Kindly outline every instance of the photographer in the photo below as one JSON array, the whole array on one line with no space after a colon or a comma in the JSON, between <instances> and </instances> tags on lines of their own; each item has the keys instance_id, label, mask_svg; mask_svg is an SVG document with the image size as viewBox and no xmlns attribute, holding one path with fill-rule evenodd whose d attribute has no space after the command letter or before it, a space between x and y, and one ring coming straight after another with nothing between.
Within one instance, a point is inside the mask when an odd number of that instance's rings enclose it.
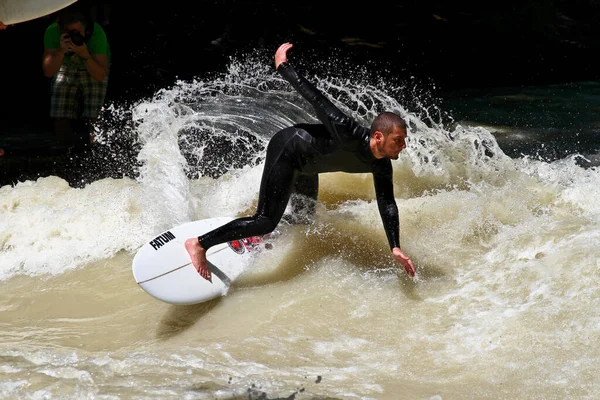
<instances>
[{"instance_id":1,"label":"photographer","mask_svg":"<svg viewBox=\"0 0 600 400\"><path fill-rule=\"evenodd\" d=\"M50 115L55 121L55 131L61 144L76 151L83 151L93 143L93 125L103 105L107 89L110 61L110 49L105 32L101 26L85 16L78 8L69 7L59 12L56 21L47 28L44 37L43 71L45 76L52 79L51 87Z\"/></svg>"}]
</instances>

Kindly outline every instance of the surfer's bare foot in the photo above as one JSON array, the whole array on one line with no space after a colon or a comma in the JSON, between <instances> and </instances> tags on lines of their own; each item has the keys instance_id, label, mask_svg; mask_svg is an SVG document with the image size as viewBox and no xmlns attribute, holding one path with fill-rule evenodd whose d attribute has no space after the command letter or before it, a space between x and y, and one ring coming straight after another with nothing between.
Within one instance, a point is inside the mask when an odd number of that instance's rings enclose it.
<instances>
[{"instance_id":1,"label":"surfer's bare foot","mask_svg":"<svg viewBox=\"0 0 600 400\"><path fill-rule=\"evenodd\" d=\"M211 274L208 265L206 257L206 253L205 249L201 246L197 237L186 240L185 247L190 256L192 263L200 275L207 280L211 280Z\"/></svg>"}]
</instances>

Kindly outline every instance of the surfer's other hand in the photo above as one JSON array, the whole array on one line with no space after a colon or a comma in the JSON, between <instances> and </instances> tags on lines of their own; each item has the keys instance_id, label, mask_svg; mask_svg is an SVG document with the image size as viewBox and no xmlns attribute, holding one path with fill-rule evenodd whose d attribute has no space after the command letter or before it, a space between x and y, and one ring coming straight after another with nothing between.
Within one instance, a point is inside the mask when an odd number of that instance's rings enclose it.
<instances>
[{"instance_id":1,"label":"surfer's other hand","mask_svg":"<svg viewBox=\"0 0 600 400\"><path fill-rule=\"evenodd\" d=\"M282 63L287 62L287 51L293 47L294 46L290 43L284 43L279 47L275 54L275 68L278 69L279 65Z\"/></svg>"},{"instance_id":2,"label":"surfer's other hand","mask_svg":"<svg viewBox=\"0 0 600 400\"><path fill-rule=\"evenodd\" d=\"M409 276L414 277L415 275L415 269L413 264L409 256L404 253L400 248L396 247L392 249L392 254L395 260L401 264L404 268L406 272Z\"/></svg>"}]
</instances>

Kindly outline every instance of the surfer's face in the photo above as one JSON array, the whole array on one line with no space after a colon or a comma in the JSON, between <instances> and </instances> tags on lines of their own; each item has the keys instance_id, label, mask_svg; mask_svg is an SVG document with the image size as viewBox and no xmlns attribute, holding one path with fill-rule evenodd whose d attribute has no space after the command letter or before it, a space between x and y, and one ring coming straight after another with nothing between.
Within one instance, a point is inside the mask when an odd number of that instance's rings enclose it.
<instances>
[{"instance_id":1,"label":"surfer's face","mask_svg":"<svg viewBox=\"0 0 600 400\"><path fill-rule=\"evenodd\" d=\"M398 159L399 154L402 150L406 148L406 142L407 132L405 128L395 127L393 131L387 135L383 135L383 137L380 143L379 150L380 154L387 158L394 159Z\"/></svg>"}]
</instances>

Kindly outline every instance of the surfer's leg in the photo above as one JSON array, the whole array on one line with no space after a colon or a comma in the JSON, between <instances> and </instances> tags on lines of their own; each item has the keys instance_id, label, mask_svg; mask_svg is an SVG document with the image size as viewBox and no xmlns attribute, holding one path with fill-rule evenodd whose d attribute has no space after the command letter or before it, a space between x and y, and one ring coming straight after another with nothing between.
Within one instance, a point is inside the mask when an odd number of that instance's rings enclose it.
<instances>
[{"instance_id":1,"label":"surfer's leg","mask_svg":"<svg viewBox=\"0 0 600 400\"><path fill-rule=\"evenodd\" d=\"M277 226L285 210L294 187L298 172L288 151L289 140L293 134L293 128L289 128L292 132L285 130L279 132L284 134L275 136L268 146L259 193L257 208L253 216L238 218L221 227L214 230L200 237L200 242L205 249L217 244L255 236L264 235L273 231Z\"/></svg>"},{"instance_id":2,"label":"surfer's leg","mask_svg":"<svg viewBox=\"0 0 600 400\"><path fill-rule=\"evenodd\" d=\"M65 148L71 147L73 143L73 133L72 129L73 125L72 123L74 120L66 118L55 118L54 123L54 127L57 138L59 144Z\"/></svg>"},{"instance_id":3,"label":"surfer's leg","mask_svg":"<svg viewBox=\"0 0 600 400\"><path fill-rule=\"evenodd\" d=\"M298 173L293 160L289 153L290 148L289 143L295 137L295 128L286 128L275 135L268 145L261 183L256 213L252 216L239 218L196 238L187 239L185 245L195 267L203 277L210 280L210 273L206 259L206 251L214 245L241 239L268 234L276 228L284 212L291 195Z\"/></svg>"}]
</instances>

